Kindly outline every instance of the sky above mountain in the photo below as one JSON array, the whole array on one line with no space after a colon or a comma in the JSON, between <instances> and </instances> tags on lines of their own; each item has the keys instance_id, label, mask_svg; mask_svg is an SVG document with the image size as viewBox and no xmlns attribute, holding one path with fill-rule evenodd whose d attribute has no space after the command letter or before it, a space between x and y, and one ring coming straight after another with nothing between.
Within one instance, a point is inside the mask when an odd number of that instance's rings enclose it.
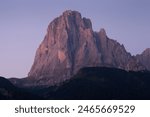
<instances>
[{"instance_id":1,"label":"sky above mountain","mask_svg":"<svg viewBox=\"0 0 150 117\"><path fill-rule=\"evenodd\" d=\"M83 16L91 19L93 26L94 31L100 31L100 28L105 28L108 36L109 37L116 40L125 46L126 50L130 52L134 55L142 52L146 48L150 47L150 12L149 14L150 8L150 0L87 0L73 0L75 1L67 0L61 0L63 1L57 0L0 0L0 75L7 77L19 77L21 78L27 76L33 62L36 50L43 39L47 29L48 24L55 18L62 14L62 12L69 9L79 11Z\"/></svg>"}]
</instances>

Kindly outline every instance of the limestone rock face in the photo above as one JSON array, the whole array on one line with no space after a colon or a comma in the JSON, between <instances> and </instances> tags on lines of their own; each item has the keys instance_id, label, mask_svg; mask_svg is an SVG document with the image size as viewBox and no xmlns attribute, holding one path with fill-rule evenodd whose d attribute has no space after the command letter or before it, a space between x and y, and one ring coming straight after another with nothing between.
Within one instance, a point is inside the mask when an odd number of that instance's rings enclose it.
<instances>
[{"instance_id":1,"label":"limestone rock face","mask_svg":"<svg viewBox=\"0 0 150 117\"><path fill-rule=\"evenodd\" d=\"M72 11L68 10L70 11L65 11L62 15L52 21L49 25L47 31L47 33L43 41L37 50L35 58L34 63L29 73L29 78L37 79L39 80L44 78L47 79L47 83L53 84L61 82L69 78L77 72L80 68L87 67L106 66L119 68L127 70L140 70L145 68L136 61L136 58L132 57L130 53L126 52L126 51L123 45L121 45L116 41L108 38L104 29L102 29L98 32L94 32L92 28L92 24L90 20L91 19L83 18L79 12L75 11Z\"/></svg>"},{"instance_id":2,"label":"limestone rock face","mask_svg":"<svg viewBox=\"0 0 150 117\"><path fill-rule=\"evenodd\" d=\"M143 53L136 56L136 57L138 60L140 62L145 66L147 70L150 70L150 48L148 48L144 51L143 52Z\"/></svg>"}]
</instances>

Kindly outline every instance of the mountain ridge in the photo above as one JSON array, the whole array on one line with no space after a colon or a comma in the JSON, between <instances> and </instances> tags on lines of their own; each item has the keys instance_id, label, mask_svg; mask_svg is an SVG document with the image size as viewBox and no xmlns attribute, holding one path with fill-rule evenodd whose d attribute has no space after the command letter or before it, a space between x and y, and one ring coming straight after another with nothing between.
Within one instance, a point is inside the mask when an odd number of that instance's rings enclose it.
<instances>
[{"instance_id":1,"label":"mountain ridge","mask_svg":"<svg viewBox=\"0 0 150 117\"><path fill-rule=\"evenodd\" d=\"M139 62L136 57L132 56L130 53L125 50L124 46L120 44L116 41L112 39L108 38L108 37L105 30L101 29L99 32L93 31L92 26L90 19L81 16L80 12L68 10L70 11L65 11L62 15L54 19L49 25L47 31L47 33L44 39L37 50L36 53L35 59L31 69L28 75L29 78L34 79L43 79L45 78L50 80L46 83L54 84L57 83L62 82L67 79L68 79L75 74L76 74L79 69L85 67L96 67L100 66L111 67L115 67L120 69L136 71L142 70L146 70L145 69L144 65Z\"/></svg>"},{"instance_id":2,"label":"mountain ridge","mask_svg":"<svg viewBox=\"0 0 150 117\"><path fill-rule=\"evenodd\" d=\"M150 99L150 84L149 86L150 78L150 48L145 49L142 53L135 56L133 56L128 52L126 50L123 44L121 44L115 40L108 37L106 32L104 28L101 28L98 32L93 30L91 20L88 18L82 17L80 13L76 11L67 10L63 14L56 18L48 25L47 32L43 40L37 49L35 57L34 62L29 73L27 77L21 79L15 78L5 79L4 77L0 77L0 99L23 99L27 100L29 99L33 100L38 99L81 99L131 99Z\"/></svg>"},{"instance_id":3,"label":"mountain ridge","mask_svg":"<svg viewBox=\"0 0 150 117\"><path fill-rule=\"evenodd\" d=\"M143 64L146 68L146 69L150 71L150 48L148 48L144 50L141 54L137 54L136 57L139 62Z\"/></svg>"}]
</instances>

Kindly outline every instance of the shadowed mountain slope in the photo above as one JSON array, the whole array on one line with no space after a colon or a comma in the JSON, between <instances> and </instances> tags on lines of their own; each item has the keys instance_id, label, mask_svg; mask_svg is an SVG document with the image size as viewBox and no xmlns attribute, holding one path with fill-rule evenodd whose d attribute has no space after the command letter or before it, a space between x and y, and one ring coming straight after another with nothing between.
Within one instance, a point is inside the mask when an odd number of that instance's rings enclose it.
<instances>
[{"instance_id":1,"label":"shadowed mountain slope","mask_svg":"<svg viewBox=\"0 0 150 117\"><path fill-rule=\"evenodd\" d=\"M133 71L128 72L126 71L114 68L106 68L92 67L90 68L84 68L79 71L75 76L62 85L56 88L53 87L54 91L49 88L45 89L45 91L43 91L43 96L47 99L150 99L150 72L146 71L133 72Z\"/></svg>"}]
</instances>

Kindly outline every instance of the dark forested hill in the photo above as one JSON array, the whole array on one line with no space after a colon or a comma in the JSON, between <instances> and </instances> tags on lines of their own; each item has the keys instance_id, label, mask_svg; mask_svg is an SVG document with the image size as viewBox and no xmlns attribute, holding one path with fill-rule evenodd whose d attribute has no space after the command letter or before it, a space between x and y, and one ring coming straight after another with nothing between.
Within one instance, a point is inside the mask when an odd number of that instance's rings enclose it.
<instances>
[{"instance_id":1,"label":"dark forested hill","mask_svg":"<svg viewBox=\"0 0 150 117\"><path fill-rule=\"evenodd\" d=\"M150 72L145 71L135 72L130 71L128 72L123 70L111 68L102 68L94 67L92 68L84 68L79 71L73 78L73 79L69 81L57 89L56 93L54 98L57 99L150 99ZM49 98L51 97L49 94Z\"/></svg>"},{"instance_id":2,"label":"dark forested hill","mask_svg":"<svg viewBox=\"0 0 150 117\"><path fill-rule=\"evenodd\" d=\"M0 99L3 100L13 100L26 99L24 100L31 99L42 99L38 96L34 95L31 93L30 93L27 91L21 88L18 88L12 84L9 80L4 78L5 77L0 77Z\"/></svg>"},{"instance_id":3,"label":"dark forested hill","mask_svg":"<svg viewBox=\"0 0 150 117\"><path fill-rule=\"evenodd\" d=\"M109 99L113 100L117 99L121 100L128 99L150 99L150 72L146 71L141 71L137 72L133 71L127 71L119 69L114 68L96 67L89 67L87 68L83 68L79 70L79 72L70 79L56 86L51 86L47 87L41 86L26 87L22 84L23 87L18 88L10 83L8 80L1 77L0 80L0 98L3 99L86 99L84 100L91 99L105 99L105 100ZM21 81L20 78L19 81Z\"/></svg>"}]
</instances>

